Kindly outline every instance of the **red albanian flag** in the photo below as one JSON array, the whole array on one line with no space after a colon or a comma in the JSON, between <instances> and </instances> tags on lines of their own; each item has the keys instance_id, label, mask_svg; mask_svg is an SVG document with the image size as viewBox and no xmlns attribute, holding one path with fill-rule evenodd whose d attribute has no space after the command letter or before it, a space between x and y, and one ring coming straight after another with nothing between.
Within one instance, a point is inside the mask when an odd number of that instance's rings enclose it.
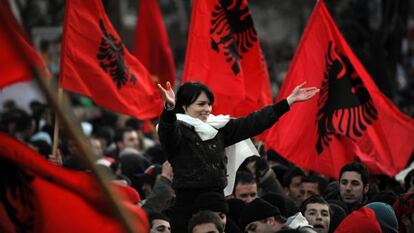
<instances>
[{"instance_id":1,"label":"red albanian flag","mask_svg":"<svg viewBox=\"0 0 414 233\"><path fill-rule=\"evenodd\" d=\"M0 72L1 76L0 81L0 89L8 85L18 82L30 81L33 76L34 69L38 69L45 77L49 77L49 74L46 68L46 66L42 58L30 44L25 36L21 27L14 17L6 0L0 0L0 55Z\"/></svg>"},{"instance_id":2,"label":"red albanian flag","mask_svg":"<svg viewBox=\"0 0 414 233\"><path fill-rule=\"evenodd\" d=\"M342 36L325 6L323 1L318 1L311 16L289 69L278 96L279 100L287 97L297 84L307 81L308 85L321 87L320 95L304 103L297 104L270 130L266 140L267 146L273 149L290 161L306 169L311 170L333 177L338 177L339 172L343 165L356 159L360 160L374 173L380 173L392 176L396 174L404 168L414 148L414 121L400 112L394 104L381 93L363 66Z\"/></svg>"},{"instance_id":3,"label":"red albanian flag","mask_svg":"<svg viewBox=\"0 0 414 233\"><path fill-rule=\"evenodd\" d=\"M60 86L69 91L88 96L94 100L97 104L110 110L142 119L150 119L158 116L162 109L162 100L155 83L146 69L135 57L128 52L105 13L101 0L67 0L66 4L61 59L61 69Z\"/></svg>"},{"instance_id":4,"label":"red albanian flag","mask_svg":"<svg viewBox=\"0 0 414 233\"><path fill-rule=\"evenodd\" d=\"M0 132L0 169L2 176L0 183L0 226L1 232L65 233L84 232L116 233L124 232L119 220L112 215L107 203L96 182L91 175L84 172L70 170L59 167L46 160L40 155L20 142ZM136 217L135 226L135 233L148 232L149 224L145 212L131 203L130 190L124 186L115 186L123 202L123 206Z\"/></svg>"},{"instance_id":5,"label":"red albanian flag","mask_svg":"<svg viewBox=\"0 0 414 233\"><path fill-rule=\"evenodd\" d=\"M194 0L191 20L183 78L183 82L194 81L199 81L210 87L214 93L215 99L213 110L214 114L229 114L233 116L242 116L261 108L266 105L271 103L271 92L266 64L264 60L251 14L246 0Z\"/></svg>"}]
</instances>

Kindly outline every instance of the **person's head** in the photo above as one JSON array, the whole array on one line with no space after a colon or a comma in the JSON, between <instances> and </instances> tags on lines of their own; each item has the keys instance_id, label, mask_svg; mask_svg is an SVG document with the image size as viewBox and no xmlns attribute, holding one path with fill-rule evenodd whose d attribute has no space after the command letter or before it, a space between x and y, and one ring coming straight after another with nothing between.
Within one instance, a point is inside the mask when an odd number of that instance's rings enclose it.
<instances>
[{"instance_id":1,"label":"person's head","mask_svg":"<svg viewBox=\"0 0 414 233\"><path fill-rule=\"evenodd\" d=\"M245 202L239 199L235 198L231 198L226 200L227 204L228 202L229 210L229 215L228 213L227 217L233 220L234 222L239 223L240 215L242 210L246 204Z\"/></svg>"},{"instance_id":2,"label":"person's head","mask_svg":"<svg viewBox=\"0 0 414 233\"><path fill-rule=\"evenodd\" d=\"M103 155L103 149L101 141L97 138L93 137L90 137L89 140L91 148L95 156L100 157L104 156Z\"/></svg>"},{"instance_id":3,"label":"person's head","mask_svg":"<svg viewBox=\"0 0 414 233\"><path fill-rule=\"evenodd\" d=\"M139 135L137 131L131 128L122 128L124 129L120 129L117 131L114 139L119 150L120 151L121 151L126 148L132 148L139 151L141 147Z\"/></svg>"},{"instance_id":4,"label":"person's head","mask_svg":"<svg viewBox=\"0 0 414 233\"><path fill-rule=\"evenodd\" d=\"M34 133L35 129L35 125L34 120L28 113L22 110L16 110L16 115L14 132L13 132L15 137L26 142L29 141L30 137Z\"/></svg>"},{"instance_id":5,"label":"person's head","mask_svg":"<svg viewBox=\"0 0 414 233\"><path fill-rule=\"evenodd\" d=\"M161 213L155 212L151 213L149 213L148 216L151 224L150 233L170 233L171 231L170 220L168 217Z\"/></svg>"},{"instance_id":6,"label":"person's head","mask_svg":"<svg viewBox=\"0 0 414 233\"><path fill-rule=\"evenodd\" d=\"M357 232L366 233L383 233L380 225L376 218L375 213L371 208L363 207L354 211L353 211L348 215L342 221L335 230L335 233L353 233Z\"/></svg>"},{"instance_id":7,"label":"person's head","mask_svg":"<svg viewBox=\"0 0 414 233\"><path fill-rule=\"evenodd\" d=\"M302 213L309 223L309 224L313 226L315 231L319 233L328 233L330 225L331 215L330 207L328 203L322 197L318 195L314 195L306 199L302 204L300 208L301 213Z\"/></svg>"},{"instance_id":8,"label":"person's head","mask_svg":"<svg viewBox=\"0 0 414 233\"><path fill-rule=\"evenodd\" d=\"M178 113L183 113L195 118L197 118L203 121L206 121L208 117L211 112L214 101L214 97L213 93L210 88L205 85L198 82L187 82L180 86L177 92L176 97L176 102L175 111Z\"/></svg>"},{"instance_id":9,"label":"person's head","mask_svg":"<svg viewBox=\"0 0 414 233\"><path fill-rule=\"evenodd\" d=\"M338 226L347 215L346 209L343 207L344 206L347 207L346 206L343 202L339 202L343 204L343 205L343 206L342 205L336 203L331 201L330 199L329 204L331 212L331 216L330 227L329 232L335 232L335 231Z\"/></svg>"},{"instance_id":10,"label":"person's head","mask_svg":"<svg viewBox=\"0 0 414 233\"><path fill-rule=\"evenodd\" d=\"M365 194L369 191L368 176L368 171L365 166L358 162L352 162L343 166L340 172L339 180L339 184L340 194L342 201L349 205L356 205L362 203L364 199Z\"/></svg>"},{"instance_id":11,"label":"person's head","mask_svg":"<svg viewBox=\"0 0 414 233\"><path fill-rule=\"evenodd\" d=\"M321 195L326 186L327 181L319 175L313 173L302 178L302 189L303 195L302 200L307 200L310 196L315 195Z\"/></svg>"},{"instance_id":12,"label":"person's head","mask_svg":"<svg viewBox=\"0 0 414 233\"><path fill-rule=\"evenodd\" d=\"M233 193L235 198L243 200L246 204L254 200L257 196L257 184L255 179L253 175L249 172L243 171L237 172L234 189L234 193Z\"/></svg>"},{"instance_id":13,"label":"person's head","mask_svg":"<svg viewBox=\"0 0 414 233\"><path fill-rule=\"evenodd\" d=\"M303 192L302 189L302 180L305 175L302 169L301 169L297 167L294 167L287 171L283 179L283 184L286 192L289 197L299 205L302 201Z\"/></svg>"},{"instance_id":14,"label":"person's head","mask_svg":"<svg viewBox=\"0 0 414 233\"><path fill-rule=\"evenodd\" d=\"M188 226L188 232L191 233L223 233L224 231L224 226L221 221L218 215L211 211L207 210L203 210L201 211L200 211L194 215L192 217L189 221Z\"/></svg>"},{"instance_id":15,"label":"person's head","mask_svg":"<svg viewBox=\"0 0 414 233\"><path fill-rule=\"evenodd\" d=\"M279 230L284 226L285 220L280 214L280 212L278 208L265 201L260 198L256 198L256 199L246 205L243 209L240 218L240 223L242 228L245 232L252 233L271 233L275 232Z\"/></svg>"},{"instance_id":16,"label":"person's head","mask_svg":"<svg viewBox=\"0 0 414 233\"><path fill-rule=\"evenodd\" d=\"M101 145L104 152L114 139L115 133L114 129L109 126L101 125L103 126L95 126L94 128L95 132L93 132L93 137L101 141Z\"/></svg>"},{"instance_id":17,"label":"person's head","mask_svg":"<svg viewBox=\"0 0 414 233\"><path fill-rule=\"evenodd\" d=\"M275 206L280 210L281 214L284 217L286 217L291 216L288 213L287 209L289 208L288 205L289 201L292 202L287 196L280 193L269 192L260 197L261 198L274 206Z\"/></svg>"},{"instance_id":18,"label":"person's head","mask_svg":"<svg viewBox=\"0 0 414 233\"><path fill-rule=\"evenodd\" d=\"M206 192L208 193L201 194L195 201L193 205L193 213L196 213L202 210L209 210L215 213L219 216L222 223L225 226L227 222L227 215L229 212L229 207L224 197L224 195L216 192Z\"/></svg>"},{"instance_id":19,"label":"person's head","mask_svg":"<svg viewBox=\"0 0 414 233\"><path fill-rule=\"evenodd\" d=\"M381 227L383 233L398 233L398 221L394 211L392 207L388 204L381 202L373 202L368 204L364 207L372 209L375 213L376 218L378 222Z\"/></svg>"}]
</instances>

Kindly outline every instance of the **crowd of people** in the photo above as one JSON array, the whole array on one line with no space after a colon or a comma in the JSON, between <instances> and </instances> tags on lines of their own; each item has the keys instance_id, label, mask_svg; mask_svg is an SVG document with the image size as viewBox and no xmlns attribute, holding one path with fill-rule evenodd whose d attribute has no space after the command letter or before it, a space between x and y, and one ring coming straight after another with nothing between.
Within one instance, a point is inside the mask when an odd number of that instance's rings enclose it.
<instances>
[{"instance_id":1,"label":"crowd of people","mask_svg":"<svg viewBox=\"0 0 414 233\"><path fill-rule=\"evenodd\" d=\"M246 159L238 169L232 194L225 196L223 190L227 183L225 147L240 141L251 138L273 125L296 102L309 100L319 91L315 88L306 87L302 84L295 88L287 99L242 118L234 119L222 119L211 114L214 97L210 89L201 83L186 83L179 87L176 95L169 84L159 87L165 105L156 130L147 122L119 115L99 109L91 108L85 112L85 102L75 102L74 109L81 122L81 126L96 157L96 164L110 172L113 180L127 184L136 190L140 198L136 202L137 208L142 208L147 212L151 226L150 233L181 232L197 233L218 232L259 232L263 233L284 232L316 232L320 233L337 232L400 232L405 233L414 232L414 169L407 173L403 185L391 177L370 174L362 163L355 161L342 167L337 180L297 167L284 159L275 151L258 148L259 154ZM0 117L1 130L26 143L57 165L76 170L89 170L78 160L78 152L71 139L66 137L62 128L58 152L52 156L53 118L49 106L34 101L30 106L32 112L26 112L10 101L4 105Z\"/></svg>"}]
</instances>

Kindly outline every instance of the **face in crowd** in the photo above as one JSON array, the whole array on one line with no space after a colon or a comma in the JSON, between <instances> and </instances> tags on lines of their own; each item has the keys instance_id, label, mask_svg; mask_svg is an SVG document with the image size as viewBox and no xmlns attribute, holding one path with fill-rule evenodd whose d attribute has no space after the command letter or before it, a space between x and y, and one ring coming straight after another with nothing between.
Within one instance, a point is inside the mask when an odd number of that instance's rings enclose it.
<instances>
[{"instance_id":1,"label":"face in crowd","mask_svg":"<svg viewBox=\"0 0 414 233\"><path fill-rule=\"evenodd\" d=\"M346 203L347 204L353 204L362 203L362 202L364 198L364 194L368 192L368 185L364 185L361 175L357 172L353 171L345 171L340 178L340 194L342 201Z\"/></svg>"},{"instance_id":2,"label":"face in crowd","mask_svg":"<svg viewBox=\"0 0 414 233\"><path fill-rule=\"evenodd\" d=\"M202 92L194 102L188 106L183 106L185 114L186 114L192 117L197 118L205 122L207 121L208 117L212 110L212 104L205 92Z\"/></svg>"},{"instance_id":3,"label":"face in crowd","mask_svg":"<svg viewBox=\"0 0 414 233\"><path fill-rule=\"evenodd\" d=\"M330 224L330 211L329 206L328 204L318 203L310 203L306 205L306 208L304 213L304 217L308 220L309 224L313 226L315 231L318 233L328 233Z\"/></svg>"},{"instance_id":4,"label":"face in crowd","mask_svg":"<svg viewBox=\"0 0 414 233\"><path fill-rule=\"evenodd\" d=\"M320 195L319 189L318 187L318 183L308 182L302 182L301 192L302 194L302 201L306 200L307 199L311 196L316 195Z\"/></svg>"},{"instance_id":5,"label":"face in crowd","mask_svg":"<svg viewBox=\"0 0 414 233\"><path fill-rule=\"evenodd\" d=\"M304 193L302 187L302 176L296 176L294 177L293 177L288 187L287 188L287 195L295 201L295 203L300 204L303 200L303 195Z\"/></svg>"},{"instance_id":6,"label":"face in crowd","mask_svg":"<svg viewBox=\"0 0 414 233\"><path fill-rule=\"evenodd\" d=\"M123 148L132 148L138 150L140 149L140 145L138 133L134 130L130 130L132 131L127 131L124 133L122 143L123 141Z\"/></svg>"},{"instance_id":7,"label":"face in crowd","mask_svg":"<svg viewBox=\"0 0 414 233\"><path fill-rule=\"evenodd\" d=\"M235 188L235 190L234 194L235 198L239 199L245 202L245 203L249 203L255 199L257 198L257 184L255 183L246 183L248 184L242 183L238 183Z\"/></svg>"},{"instance_id":8,"label":"face in crowd","mask_svg":"<svg viewBox=\"0 0 414 233\"><path fill-rule=\"evenodd\" d=\"M150 233L171 233L171 227L169 222L165 220L161 219L156 219L152 220L152 226L150 230Z\"/></svg>"},{"instance_id":9,"label":"face in crowd","mask_svg":"<svg viewBox=\"0 0 414 233\"><path fill-rule=\"evenodd\" d=\"M197 225L193 228L192 233L219 233L219 232L217 228L214 223L204 223Z\"/></svg>"}]
</instances>

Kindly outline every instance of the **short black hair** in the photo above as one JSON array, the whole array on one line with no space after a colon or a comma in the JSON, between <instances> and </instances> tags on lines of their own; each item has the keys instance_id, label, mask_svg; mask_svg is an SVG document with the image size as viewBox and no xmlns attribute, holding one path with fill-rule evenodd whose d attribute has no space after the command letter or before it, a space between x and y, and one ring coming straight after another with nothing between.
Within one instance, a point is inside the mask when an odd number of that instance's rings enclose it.
<instances>
[{"instance_id":1,"label":"short black hair","mask_svg":"<svg viewBox=\"0 0 414 233\"><path fill-rule=\"evenodd\" d=\"M322 196L318 195L313 195L303 201L300 207L300 212L304 215L305 212L308 204L318 203L320 204L324 204L328 206L329 208L329 212L331 213L330 205L329 204Z\"/></svg>"},{"instance_id":2,"label":"short black hair","mask_svg":"<svg viewBox=\"0 0 414 233\"><path fill-rule=\"evenodd\" d=\"M320 194L324 194L323 193L325 190L328 183L328 182L326 179L319 175L315 173L310 173L310 174L303 177L302 182L303 183L317 183L318 185L318 189Z\"/></svg>"},{"instance_id":3,"label":"short black hair","mask_svg":"<svg viewBox=\"0 0 414 233\"><path fill-rule=\"evenodd\" d=\"M358 162L352 162L343 166L341 170L340 171L339 180L341 180L342 174L345 172L355 172L359 174L360 174L363 184L365 187L368 183L369 173L367 169L362 163Z\"/></svg>"},{"instance_id":4,"label":"short black hair","mask_svg":"<svg viewBox=\"0 0 414 233\"><path fill-rule=\"evenodd\" d=\"M238 171L236 174L236 176L234 186L238 186L236 185L240 183L243 184L257 184L257 182L253 174L249 171Z\"/></svg>"},{"instance_id":5,"label":"short black hair","mask_svg":"<svg viewBox=\"0 0 414 233\"><path fill-rule=\"evenodd\" d=\"M170 218L168 218L165 214L158 212L148 212L148 218L151 225L152 225L152 221L158 219L164 220L168 222L170 222Z\"/></svg>"},{"instance_id":6,"label":"short black hair","mask_svg":"<svg viewBox=\"0 0 414 233\"><path fill-rule=\"evenodd\" d=\"M301 176L304 177L305 175L304 171L301 168L297 167L292 167L291 169L286 172L283 178L283 186L288 188L293 178L297 176Z\"/></svg>"},{"instance_id":7,"label":"short black hair","mask_svg":"<svg viewBox=\"0 0 414 233\"><path fill-rule=\"evenodd\" d=\"M134 132L132 131L136 132L136 130L132 128L128 127L123 127L125 128L120 128L116 130L114 138L114 142L122 142L123 140L124 134L127 132Z\"/></svg>"},{"instance_id":8,"label":"short black hair","mask_svg":"<svg viewBox=\"0 0 414 233\"><path fill-rule=\"evenodd\" d=\"M200 94L204 92L209 100L210 100L210 104L213 105L214 101L214 97L213 93L210 88L203 84L199 82L187 82L182 85L179 88L176 95L176 99L175 112L178 113L184 113L183 105L185 107L186 107L190 105L196 101L196 100L200 95Z\"/></svg>"},{"instance_id":9,"label":"short black hair","mask_svg":"<svg viewBox=\"0 0 414 233\"><path fill-rule=\"evenodd\" d=\"M194 227L201 224L212 223L215 225L219 233L223 233L224 231L224 227L219 216L215 213L211 211L207 210L204 210L200 211L194 215L192 217L189 221L188 226L188 232L191 233Z\"/></svg>"}]
</instances>

